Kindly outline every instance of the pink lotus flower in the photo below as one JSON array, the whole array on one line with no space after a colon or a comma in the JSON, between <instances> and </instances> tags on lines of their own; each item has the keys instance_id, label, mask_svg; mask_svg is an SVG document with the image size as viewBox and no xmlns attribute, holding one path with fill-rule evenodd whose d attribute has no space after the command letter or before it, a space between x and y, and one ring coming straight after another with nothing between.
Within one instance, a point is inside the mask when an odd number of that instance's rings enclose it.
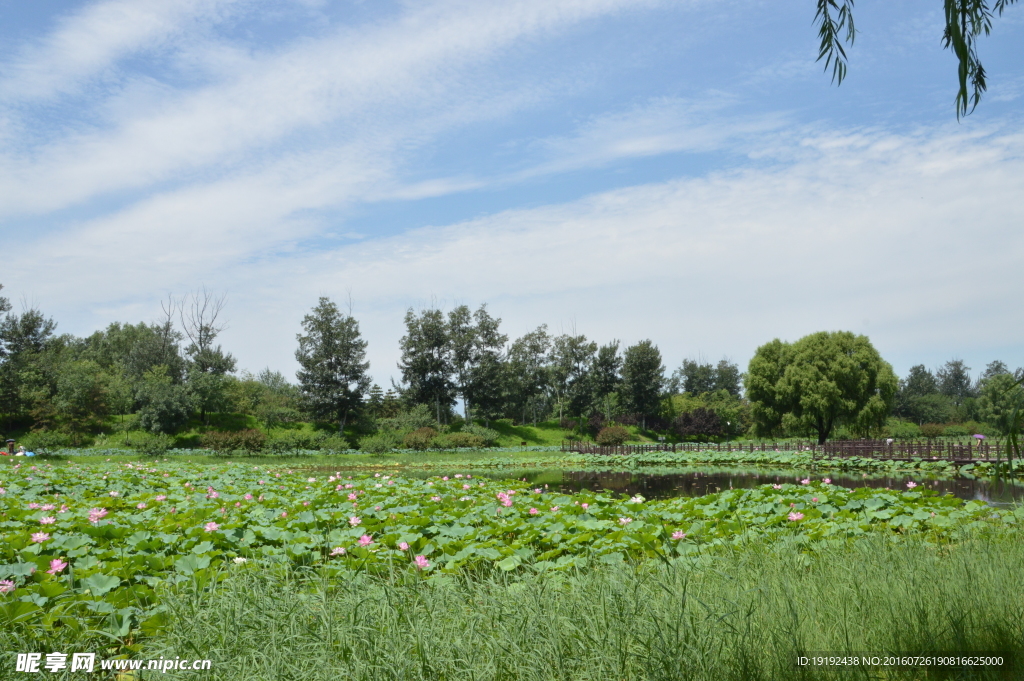
<instances>
[{"instance_id":1,"label":"pink lotus flower","mask_svg":"<svg viewBox=\"0 0 1024 681\"><path fill-rule=\"evenodd\" d=\"M3 579L5 580L0 580L0 594L5 594L14 591L16 587L13 581L8 579Z\"/></svg>"},{"instance_id":2,"label":"pink lotus flower","mask_svg":"<svg viewBox=\"0 0 1024 681\"><path fill-rule=\"evenodd\" d=\"M620 517L619 519L619 523L624 526L632 522L632 519L628 517Z\"/></svg>"},{"instance_id":3,"label":"pink lotus flower","mask_svg":"<svg viewBox=\"0 0 1024 681\"><path fill-rule=\"evenodd\" d=\"M167 499L166 495L157 495L154 499L155 501L160 502L161 502Z\"/></svg>"},{"instance_id":4,"label":"pink lotus flower","mask_svg":"<svg viewBox=\"0 0 1024 681\"><path fill-rule=\"evenodd\" d=\"M581 508L585 511L589 508L589 504L587 503L583 503L582 505L581 503Z\"/></svg>"},{"instance_id":5,"label":"pink lotus flower","mask_svg":"<svg viewBox=\"0 0 1024 681\"><path fill-rule=\"evenodd\" d=\"M550 508L551 512L557 512L559 509L559 507L557 506L553 506Z\"/></svg>"},{"instance_id":6,"label":"pink lotus flower","mask_svg":"<svg viewBox=\"0 0 1024 681\"><path fill-rule=\"evenodd\" d=\"M330 556L345 555L346 553L346 549L342 547L336 547L332 549Z\"/></svg>"},{"instance_id":7,"label":"pink lotus flower","mask_svg":"<svg viewBox=\"0 0 1024 681\"><path fill-rule=\"evenodd\" d=\"M441 501L441 497L437 496L432 496L430 501L437 502Z\"/></svg>"},{"instance_id":8,"label":"pink lotus flower","mask_svg":"<svg viewBox=\"0 0 1024 681\"><path fill-rule=\"evenodd\" d=\"M310 501L303 501L302 504L304 506L309 506Z\"/></svg>"},{"instance_id":9,"label":"pink lotus flower","mask_svg":"<svg viewBox=\"0 0 1024 681\"><path fill-rule=\"evenodd\" d=\"M372 537L369 535L363 535L358 539L357 543L361 546L367 546L373 543Z\"/></svg>"},{"instance_id":10,"label":"pink lotus flower","mask_svg":"<svg viewBox=\"0 0 1024 681\"><path fill-rule=\"evenodd\" d=\"M414 563L418 570L423 570L429 568L430 564L426 557L422 555L415 556Z\"/></svg>"},{"instance_id":11,"label":"pink lotus flower","mask_svg":"<svg viewBox=\"0 0 1024 681\"><path fill-rule=\"evenodd\" d=\"M685 538L686 534L681 531L675 531L672 535L672 539L675 540L681 540Z\"/></svg>"},{"instance_id":12,"label":"pink lotus flower","mask_svg":"<svg viewBox=\"0 0 1024 681\"><path fill-rule=\"evenodd\" d=\"M51 516L46 516L48 517L43 517L39 519L40 524L46 525L50 524L54 524L56 519Z\"/></svg>"},{"instance_id":13,"label":"pink lotus flower","mask_svg":"<svg viewBox=\"0 0 1024 681\"><path fill-rule=\"evenodd\" d=\"M282 512L280 517L284 518L288 516L288 513L286 512Z\"/></svg>"},{"instance_id":14,"label":"pink lotus flower","mask_svg":"<svg viewBox=\"0 0 1024 681\"><path fill-rule=\"evenodd\" d=\"M829 478L824 478L822 482L826 484L831 484L831 479Z\"/></svg>"},{"instance_id":15,"label":"pink lotus flower","mask_svg":"<svg viewBox=\"0 0 1024 681\"><path fill-rule=\"evenodd\" d=\"M793 511L788 516L788 521L797 521L801 520L805 517L802 513Z\"/></svg>"},{"instance_id":16,"label":"pink lotus flower","mask_svg":"<svg viewBox=\"0 0 1024 681\"><path fill-rule=\"evenodd\" d=\"M120 493L116 491L110 491L109 494L110 497L116 497L120 496Z\"/></svg>"},{"instance_id":17,"label":"pink lotus flower","mask_svg":"<svg viewBox=\"0 0 1024 681\"><path fill-rule=\"evenodd\" d=\"M247 501L251 501L253 499L253 495L250 493L246 493L243 498Z\"/></svg>"},{"instance_id":18,"label":"pink lotus flower","mask_svg":"<svg viewBox=\"0 0 1024 681\"><path fill-rule=\"evenodd\" d=\"M782 485L780 484L774 484L772 485L773 489L779 490L782 489Z\"/></svg>"},{"instance_id":19,"label":"pink lotus flower","mask_svg":"<svg viewBox=\"0 0 1024 681\"><path fill-rule=\"evenodd\" d=\"M34 543L42 543L50 539L50 535L42 532L38 532L31 535L31 541Z\"/></svg>"},{"instance_id":20,"label":"pink lotus flower","mask_svg":"<svg viewBox=\"0 0 1024 681\"><path fill-rule=\"evenodd\" d=\"M536 515L540 512L535 508L530 508L529 510L529 514L532 515Z\"/></svg>"},{"instance_id":21,"label":"pink lotus flower","mask_svg":"<svg viewBox=\"0 0 1024 681\"><path fill-rule=\"evenodd\" d=\"M468 490L470 489L470 485L466 484L463 484L462 487L464 490Z\"/></svg>"},{"instance_id":22,"label":"pink lotus flower","mask_svg":"<svg viewBox=\"0 0 1024 681\"><path fill-rule=\"evenodd\" d=\"M354 493L350 493L346 496L348 500L353 501L357 500L358 496Z\"/></svg>"},{"instance_id":23,"label":"pink lotus flower","mask_svg":"<svg viewBox=\"0 0 1024 681\"><path fill-rule=\"evenodd\" d=\"M209 532L213 532L219 529L219 525L215 522L211 521L204 525L204 530L209 533Z\"/></svg>"},{"instance_id":24,"label":"pink lotus flower","mask_svg":"<svg viewBox=\"0 0 1024 681\"><path fill-rule=\"evenodd\" d=\"M809 478L804 478L806 479L800 480L801 484L807 485L808 484L811 482Z\"/></svg>"},{"instance_id":25,"label":"pink lotus flower","mask_svg":"<svg viewBox=\"0 0 1024 681\"><path fill-rule=\"evenodd\" d=\"M32 502L27 505L27 509L34 510L39 509L40 505L38 503Z\"/></svg>"},{"instance_id":26,"label":"pink lotus flower","mask_svg":"<svg viewBox=\"0 0 1024 681\"><path fill-rule=\"evenodd\" d=\"M0 495L2 495L6 494L6 489L1 487L0 488Z\"/></svg>"},{"instance_id":27,"label":"pink lotus flower","mask_svg":"<svg viewBox=\"0 0 1024 681\"><path fill-rule=\"evenodd\" d=\"M906 485L908 489L912 489L916 487L918 483L911 481L909 481Z\"/></svg>"},{"instance_id":28,"label":"pink lotus flower","mask_svg":"<svg viewBox=\"0 0 1024 681\"><path fill-rule=\"evenodd\" d=\"M344 485L345 490L346 489L350 489L354 486L350 483L348 483Z\"/></svg>"},{"instance_id":29,"label":"pink lotus flower","mask_svg":"<svg viewBox=\"0 0 1024 681\"><path fill-rule=\"evenodd\" d=\"M311 477L307 479L307 482L311 483L315 483L316 482L316 478L315 477Z\"/></svg>"},{"instance_id":30,"label":"pink lotus flower","mask_svg":"<svg viewBox=\"0 0 1024 681\"><path fill-rule=\"evenodd\" d=\"M449 477L447 476L445 476L441 479L444 481L448 481L449 479Z\"/></svg>"},{"instance_id":31,"label":"pink lotus flower","mask_svg":"<svg viewBox=\"0 0 1024 681\"><path fill-rule=\"evenodd\" d=\"M817 497L813 497L812 500L813 503L817 503L818 502L818 498Z\"/></svg>"},{"instance_id":32,"label":"pink lotus flower","mask_svg":"<svg viewBox=\"0 0 1024 681\"><path fill-rule=\"evenodd\" d=\"M50 511L55 509L57 507L53 504L45 504L40 507L40 510L45 511Z\"/></svg>"},{"instance_id":33,"label":"pink lotus flower","mask_svg":"<svg viewBox=\"0 0 1024 681\"><path fill-rule=\"evenodd\" d=\"M409 550L409 544L406 542L402 542L398 544L398 548L403 551L405 551Z\"/></svg>"},{"instance_id":34,"label":"pink lotus flower","mask_svg":"<svg viewBox=\"0 0 1024 681\"><path fill-rule=\"evenodd\" d=\"M361 518L355 516L351 516L349 520L350 525L354 527L354 526L358 526L361 522Z\"/></svg>"},{"instance_id":35,"label":"pink lotus flower","mask_svg":"<svg viewBox=\"0 0 1024 681\"><path fill-rule=\"evenodd\" d=\"M46 572L49 574L56 574L60 572L66 568L68 564L58 558L51 560L50 565L50 569Z\"/></svg>"},{"instance_id":36,"label":"pink lotus flower","mask_svg":"<svg viewBox=\"0 0 1024 681\"><path fill-rule=\"evenodd\" d=\"M454 476L456 479L460 479L463 478L463 475L461 474L457 474Z\"/></svg>"},{"instance_id":37,"label":"pink lotus flower","mask_svg":"<svg viewBox=\"0 0 1024 681\"><path fill-rule=\"evenodd\" d=\"M542 493L542 490L540 488L536 488L532 491L536 494L538 494Z\"/></svg>"},{"instance_id":38,"label":"pink lotus flower","mask_svg":"<svg viewBox=\"0 0 1024 681\"><path fill-rule=\"evenodd\" d=\"M138 509L144 509L146 508L146 504L143 502L141 502L135 506Z\"/></svg>"}]
</instances>

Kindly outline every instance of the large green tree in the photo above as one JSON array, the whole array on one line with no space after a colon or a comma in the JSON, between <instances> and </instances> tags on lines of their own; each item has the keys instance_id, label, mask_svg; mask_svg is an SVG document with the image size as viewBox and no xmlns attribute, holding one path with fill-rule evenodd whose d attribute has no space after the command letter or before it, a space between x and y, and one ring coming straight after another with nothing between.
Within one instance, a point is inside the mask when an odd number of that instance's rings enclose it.
<instances>
[{"instance_id":1,"label":"large green tree","mask_svg":"<svg viewBox=\"0 0 1024 681\"><path fill-rule=\"evenodd\" d=\"M361 338L358 323L351 314L343 314L329 298L321 297L316 307L302 319L303 333L297 335L299 346L295 355L300 367L297 373L301 394L309 412L316 418L338 422L339 433L343 431L348 418L360 410L370 385L368 373L369 364L365 359L367 343Z\"/></svg>"},{"instance_id":2,"label":"large green tree","mask_svg":"<svg viewBox=\"0 0 1024 681\"><path fill-rule=\"evenodd\" d=\"M546 324L541 326L517 339L511 344L505 366L506 376L506 409L522 423L526 423L531 416L535 425L541 412L546 411L545 389L547 385L548 374L547 370L548 354L551 348L551 338L548 333Z\"/></svg>"},{"instance_id":3,"label":"large green tree","mask_svg":"<svg viewBox=\"0 0 1024 681\"><path fill-rule=\"evenodd\" d=\"M765 435L776 431L786 415L790 415L800 427L816 432L819 445L823 444L837 426L846 425L863 432L883 424L891 410L898 383L891 366L883 360L866 336L845 332L819 332L805 337L791 344L777 339L758 348L748 368L747 389L758 431Z\"/></svg>"},{"instance_id":4,"label":"large green tree","mask_svg":"<svg viewBox=\"0 0 1024 681\"><path fill-rule=\"evenodd\" d=\"M430 405L439 424L442 419L442 411L447 414L456 401L457 389L454 378L455 370L450 339L450 326L441 310L434 308L422 310L419 315L410 307L405 316L406 333L400 340L401 357L398 366L402 376L400 391L407 403Z\"/></svg>"},{"instance_id":5,"label":"large green tree","mask_svg":"<svg viewBox=\"0 0 1024 681\"><path fill-rule=\"evenodd\" d=\"M641 415L642 425L645 429L647 417L657 414L660 408L662 388L664 383L664 368L660 351L651 340L644 340L625 349L623 361L621 393L622 405L626 410Z\"/></svg>"},{"instance_id":6,"label":"large green tree","mask_svg":"<svg viewBox=\"0 0 1024 681\"><path fill-rule=\"evenodd\" d=\"M549 358L549 379L547 384L559 409L559 419L563 418L566 409L573 416L586 416L593 405L593 387L591 379L593 364L598 348L597 343L588 340L585 335L564 334L554 338Z\"/></svg>"}]
</instances>

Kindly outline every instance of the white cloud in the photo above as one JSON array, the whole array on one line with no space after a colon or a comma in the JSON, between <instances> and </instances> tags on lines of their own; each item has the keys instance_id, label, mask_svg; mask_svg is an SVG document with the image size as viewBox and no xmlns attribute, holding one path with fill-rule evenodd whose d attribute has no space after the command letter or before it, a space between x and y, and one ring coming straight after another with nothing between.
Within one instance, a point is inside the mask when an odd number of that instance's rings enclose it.
<instances>
[{"instance_id":1,"label":"white cloud","mask_svg":"<svg viewBox=\"0 0 1024 681\"><path fill-rule=\"evenodd\" d=\"M1024 258L1024 205L1009 198L1024 194L1024 135L1011 130L972 133L935 129L901 136L872 131L797 133L780 141L788 160L757 168L614 190L565 204L503 212L466 222L325 248L282 250L274 235L282 230L301 235L304 227L274 213L274 199L254 206L242 223L259 225L230 234L206 253L192 246L205 227L185 227L170 259L123 263L111 244L133 240L128 227L89 235L92 251L73 241L58 262L62 280L12 285L12 291L30 290L59 318L107 299L124 301L112 309L133 309L140 299L156 300L160 289L180 291L203 284L229 291L233 323L224 340L248 367L289 367L299 319L319 295L354 296L376 374L383 381L393 372L404 309L431 300L487 302L513 335L542 323L570 325L600 340L654 338L670 363L699 352L745 360L757 345L777 336L792 339L816 330L845 328L869 334L885 356L900 358L939 352L963 356L1022 337L1021 321L1005 313L1019 303L1024 286L1010 275ZM231 260L232 238L272 245L254 258ZM44 267L48 256L42 248L25 254L29 269ZM204 205L192 198L182 203L200 217ZM142 282L136 292L124 287L132 279ZM1008 362L1024 365L1024 357L1002 356Z\"/></svg>"}]
</instances>

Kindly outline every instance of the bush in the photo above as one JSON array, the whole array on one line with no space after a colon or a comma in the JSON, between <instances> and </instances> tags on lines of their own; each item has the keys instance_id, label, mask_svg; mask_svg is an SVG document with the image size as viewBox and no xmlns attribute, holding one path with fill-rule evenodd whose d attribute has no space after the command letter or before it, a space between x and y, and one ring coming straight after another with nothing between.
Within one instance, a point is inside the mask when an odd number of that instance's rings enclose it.
<instances>
[{"instance_id":1,"label":"bush","mask_svg":"<svg viewBox=\"0 0 1024 681\"><path fill-rule=\"evenodd\" d=\"M984 423L980 423L972 420L964 423L963 427L967 430L970 435L980 434L989 437L996 437L1000 435L1000 433L998 429Z\"/></svg>"},{"instance_id":2,"label":"bush","mask_svg":"<svg viewBox=\"0 0 1024 681\"><path fill-rule=\"evenodd\" d=\"M174 438L166 434L160 433L138 433L132 435L130 439L131 446L141 454L152 456L159 456L165 454L168 450L174 446Z\"/></svg>"},{"instance_id":3,"label":"bush","mask_svg":"<svg viewBox=\"0 0 1024 681\"><path fill-rule=\"evenodd\" d=\"M322 442L320 449L326 452L342 452L351 449L351 443L344 437L336 435L325 438Z\"/></svg>"},{"instance_id":4,"label":"bush","mask_svg":"<svg viewBox=\"0 0 1024 681\"><path fill-rule=\"evenodd\" d=\"M360 449L365 452L377 454L386 453L402 447L403 445L403 438L399 434L392 431L386 431L362 438L360 441Z\"/></svg>"},{"instance_id":5,"label":"bush","mask_svg":"<svg viewBox=\"0 0 1024 681\"><path fill-rule=\"evenodd\" d=\"M480 438L483 444L480 446L491 446L495 444L499 437L499 433L495 430L474 424L470 424L462 427L462 433L468 434Z\"/></svg>"},{"instance_id":6,"label":"bush","mask_svg":"<svg viewBox=\"0 0 1024 681\"><path fill-rule=\"evenodd\" d=\"M429 448L433 439L439 434L434 428L428 427L422 427L406 435L403 439L403 444L407 449L424 450Z\"/></svg>"},{"instance_id":7,"label":"bush","mask_svg":"<svg viewBox=\"0 0 1024 681\"><path fill-rule=\"evenodd\" d=\"M434 438L430 443L430 447L436 449L450 449L467 448L478 449L485 446L485 441L480 436L465 432L456 432L458 433L441 434Z\"/></svg>"},{"instance_id":8,"label":"bush","mask_svg":"<svg viewBox=\"0 0 1024 681\"><path fill-rule=\"evenodd\" d=\"M945 426L944 435L948 437L965 437L971 435L971 433L969 429L963 425L955 424Z\"/></svg>"},{"instance_id":9,"label":"bush","mask_svg":"<svg viewBox=\"0 0 1024 681\"><path fill-rule=\"evenodd\" d=\"M218 454L230 454L234 452L245 452L249 454L254 454L264 449L267 438L263 432L255 429L248 429L234 432L214 431L205 433L200 437L200 442L203 447L212 450Z\"/></svg>"},{"instance_id":10,"label":"bush","mask_svg":"<svg viewBox=\"0 0 1024 681\"><path fill-rule=\"evenodd\" d=\"M617 446L622 444L627 441L629 437L629 433L625 427L621 426L610 426L601 429L596 436L596 442L602 446Z\"/></svg>"},{"instance_id":11,"label":"bush","mask_svg":"<svg viewBox=\"0 0 1024 681\"><path fill-rule=\"evenodd\" d=\"M66 448L72 446L72 436L66 433L45 430L27 434L20 440L18 444L26 447L27 450L41 455L50 453L54 450Z\"/></svg>"},{"instance_id":12,"label":"bush","mask_svg":"<svg viewBox=\"0 0 1024 681\"><path fill-rule=\"evenodd\" d=\"M946 429L942 424L928 423L920 426L921 434L926 438L930 439L940 437L943 435Z\"/></svg>"},{"instance_id":13,"label":"bush","mask_svg":"<svg viewBox=\"0 0 1024 681\"><path fill-rule=\"evenodd\" d=\"M913 439L922 437L922 430L917 424L893 418L889 418L883 432L886 437L896 439Z\"/></svg>"},{"instance_id":14,"label":"bush","mask_svg":"<svg viewBox=\"0 0 1024 681\"><path fill-rule=\"evenodd\" d=\"M379 428L385 431L389 430L401 433L406 433L437 425L434 414L428 405L419 404L406 411L402 412L393 418L386 418L379 421Z\"/></svg>"},{"instance_id":15,"label":"bush","mask_svg":"<svg viewBox=\"0 0 1024 681\"><path fill-rule=\"evenodd\" d=\"M673 430L681 437L695 436L701 439L705 439L723 434L722 422L718 414L711 410L699 406L691 411L678 415L673 423Z\"/></svg>"},{"instance_id":16,"label":"bush","mask_svg":"<svg viewBox=\"0 0 1024 681\"><path fill-rule=\"evenodd\" d=\"M576 420L565 418L561 418L559 422L559 427L564 430L576 430L578 423Z\"/></svg>"},{"instance_id":17,"label":"bush","mask_svg":"<svg viewBox=\"0 0 1024 681\"><path fill-rule=\"evenodd\" d=\"M267 437L265 444L265 449L274 454L285 454L291 452L305 450L320 450L329 436L322 432L300 432L285 431L287 432L274 433Z\"/></svg>"}]
</instances>

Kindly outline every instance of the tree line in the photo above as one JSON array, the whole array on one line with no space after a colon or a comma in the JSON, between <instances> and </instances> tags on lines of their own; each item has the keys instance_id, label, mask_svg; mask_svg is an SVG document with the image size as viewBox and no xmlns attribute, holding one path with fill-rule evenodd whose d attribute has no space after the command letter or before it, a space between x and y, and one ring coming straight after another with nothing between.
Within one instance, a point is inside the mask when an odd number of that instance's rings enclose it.
<instances>
[{"instance_id":1,"label":"tree line","mask_svg":"<svg viewBox=\"0 0 1024 681\"><path fill-rule=\"evenodd\" d=\"M867 436L897 419L916 424L980 421L1003 430L1012 408L1013 385L1018 378L1002 361L991 362L975 381L962 361L953 359L933 372L918 364L901 380L865 338L848 332L821 332L790 343L774 340L758 348L745 373L730 360L687 359L668 373L657 345L649 339L624 347L617 339L602 345L573 330L555 335L544 324L512 341L486 306L407 310L399 346L398 377L386 390L371 382L364 341L355 317L325 296L303 317L295 354L299 367L295 383L269 368L255 375L238 371L236 359L218 343L225 299L203 290L163 302L161 317L153 323L116 323L83 338L57 333L56 323L34 308L15 315L5 297L0 304L0 415L8 432L17 429L65 433L76 442L89 434L117 427L172 434L187 427L212 429L231 426L221 418L226 413L252 415L267 429L305 421L325 423L357 440L385 430L429 428L444 431L501 420L534 425L552 419L581 436L594 436L609 426L631 426L677 438L813 435L822 441L841 432Z\"/></svg>"}]
</instances>

